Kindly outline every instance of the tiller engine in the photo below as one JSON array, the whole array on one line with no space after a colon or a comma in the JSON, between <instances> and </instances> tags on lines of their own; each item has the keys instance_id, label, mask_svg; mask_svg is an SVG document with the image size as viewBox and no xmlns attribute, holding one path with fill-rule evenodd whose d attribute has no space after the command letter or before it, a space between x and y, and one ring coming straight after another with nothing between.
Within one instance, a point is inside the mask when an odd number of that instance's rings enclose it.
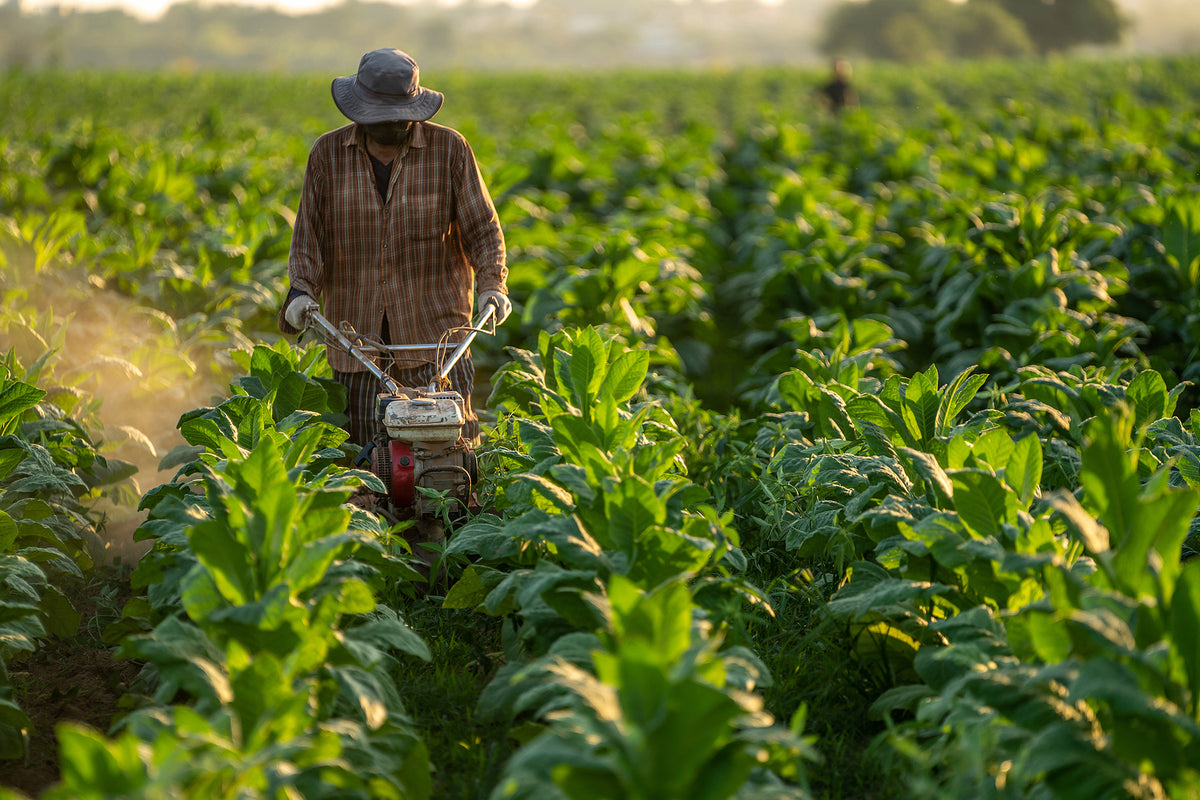
<instances>
[{"instance_id":1,"label":"tiller engine","mask_svg":"<svg viewBox=\"0 0 1200 800\"><path fill-rule=\"evenodd\" d=\"M310 312L309 323L322 329L331 345L341 347L363 364L379 381L382 388L375 405L376 433L355 458L355 466L367 465L388 489L385 497L375 496L375 509L393 521L415 519L420 527L441 525L442 503L450 502L450 516L459 516L473 501L472 490L478 479L476 453L463 434L466 418L466 401L457 391L445 389L450 371L466 352L473 339L491 320L493 333L495 307L488 304L461 341L435 344L387 345L361 336L348 327L338 330L317 311ZM377 365L371 355L396 355L412 351L436 352L439 369L433 381L426 387L403 387Z\"/></svg>"}]
</instances>

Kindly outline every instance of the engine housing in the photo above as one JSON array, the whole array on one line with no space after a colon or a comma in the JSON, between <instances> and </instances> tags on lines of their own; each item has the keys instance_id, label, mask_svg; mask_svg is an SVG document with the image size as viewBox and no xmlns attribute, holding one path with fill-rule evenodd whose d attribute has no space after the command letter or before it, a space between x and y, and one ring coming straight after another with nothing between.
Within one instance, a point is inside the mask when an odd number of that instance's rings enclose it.
<instances>
[{"instance_id":1,"label":"engine housing","mask_svg":"<svg viewBox=\"0 0 1200 800\"><path fill-rule=\"evenodd\" d=\"M414 389L407 389L399 393L379 394L377 406L377 430L371 450L370 470L387 486L387 497L398 517L429 518L439 515L440 498L452 501L451 513L464 511L471 504L473 487L478 480L478 466L475 451L461 435L466 419L464 400L456 391L427 392ZM436 491L439 497L428 497L420 488Z\"/></svg>"}]
</instances>

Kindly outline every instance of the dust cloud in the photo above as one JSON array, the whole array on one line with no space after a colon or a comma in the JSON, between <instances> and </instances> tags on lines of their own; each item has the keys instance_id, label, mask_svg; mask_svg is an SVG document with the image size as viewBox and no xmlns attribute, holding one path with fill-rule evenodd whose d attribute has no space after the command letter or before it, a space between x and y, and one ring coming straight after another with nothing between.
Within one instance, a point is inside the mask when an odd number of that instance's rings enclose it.
<instances>
[{"instance_id":1,"label":"dust cloud","mask_svg":"<svg viewBox=\"0 0 1200 800\"><path fill-rule=\"evenodd\" d=\"M175 447L186 444L176 427L182 413L217 402L227 394L234 368L226 353L188 341L188 335L172 318L106 287L104 282L75 266L52 266L37 272L11 255L0 276L0 353L13 349L22 368L28 369L41 358L47 358L39 376L29 378L88 431L102 456L134 464L139 470L131 482L97 502L94 509L99 529L93 547L98 561L129 564L148 550L148 543L133 541L134 531L146 517L136 509L142 492L173 479L176 469L159 470L161 459Z\"/></svg>"}]
</instances>

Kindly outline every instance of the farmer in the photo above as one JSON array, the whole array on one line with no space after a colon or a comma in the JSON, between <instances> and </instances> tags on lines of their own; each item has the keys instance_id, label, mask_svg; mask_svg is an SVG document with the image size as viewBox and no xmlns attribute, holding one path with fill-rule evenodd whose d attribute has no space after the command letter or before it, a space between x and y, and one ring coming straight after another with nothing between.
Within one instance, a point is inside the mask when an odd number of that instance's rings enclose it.
<instances>
[{"instance_id":1,"label":"farmer","mask_svg":"<svg viewBox=\"0 0 1200 800\"><path fill-rule=\"evenodd\" d=\"M497 214L468 142L455 130L430 122L443 103L443 94L420 86L418 65L410 56L396 49L377 49L362 56L357 75L333 79L332 94L336 106L352 123L318 137L308 157L289 256L289 291L278 317L281 331L292 335L303 329L308 310L319 310L334 326L346 321L359 333L392 344L438 343L447 331L471 325L473 297L478 312L494 303L497 325L509 315L505 243ZM352 355L332 347L326 353L336 379L348 387L349 440L365 445L374 435L374 410L380 382ZM466 400L465 438L473 442L479 435L478 419L470 402L475 369L468 353L449 374L450 385ZM402 386L426 386L436 378L437 366L422 358L387 366L389 374Z\"/></svg>"},{"instance_id":2,"label":"farmer","mask_svg":"<svg viewBox=\"0 0 1200 800\"><path fill-rule=\"evenodd\" d=\"M836 58L832 62L832 76L829 82L820 87L819 93L833 113L837 114L846 108L857 106L858 102L857 92L850 81L851 65L846 59Z\"/></svg>"}]
</instances>

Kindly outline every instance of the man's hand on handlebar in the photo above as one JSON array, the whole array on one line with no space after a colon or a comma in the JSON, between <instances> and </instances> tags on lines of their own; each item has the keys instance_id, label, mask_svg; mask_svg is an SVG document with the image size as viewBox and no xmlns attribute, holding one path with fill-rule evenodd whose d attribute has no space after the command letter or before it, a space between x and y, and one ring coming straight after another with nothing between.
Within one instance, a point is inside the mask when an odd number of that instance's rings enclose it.
<instances>
[{"instance_id":1,"label":"man's hand on handlebar","mask_svg":"<svg viewBox=\"0 0 1200 800\"><path fill-rule=\"evenodd\" d=\"M295 328L302 330L307 327L309 312L314 311L319 311L320 306L316 300L305 294L298 294L286 307L284 314L286 321Z\"/></svg>"},{"instance_id":2,"label":"man's hand on handlebar","mask_svg":"<svg viewBox=\"0 0 1200 800\"><path fill-rule=\"evenodd\" d=\"M498 325L502 324L512 311L512 304L508 297L502 292L495 290L488 290L483 292L478 296L477 303L477 312L482 313L489 303L494 304L496 308L495 317L495 324Z\"/></svg>"}]
</instances>

